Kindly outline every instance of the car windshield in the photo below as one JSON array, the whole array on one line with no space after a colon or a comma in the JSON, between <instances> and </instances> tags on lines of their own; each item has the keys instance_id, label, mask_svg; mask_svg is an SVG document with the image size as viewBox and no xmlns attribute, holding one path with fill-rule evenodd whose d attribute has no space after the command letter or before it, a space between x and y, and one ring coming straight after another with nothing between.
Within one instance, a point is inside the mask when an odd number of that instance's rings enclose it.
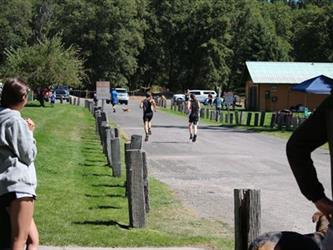
<instances>
[{"instance_id":1,"label":"car windshield","mask_svg":"<svg viewBox=\"0 0 333 250\"><path fill-rule=\"evenodd\" d=\"M192 91L194 92L189 92L195 95L200 95L200 92Z\"/></svg>"},{"instance_id":2,"label":"car windshield","mask_svg":"<svg viewBox=\"0 0 333 250\"><path fill-rule=\"evenodd\" d=\"M115 90L119 93L127 93L127 91L123 89L117 89Z\"/></svg>"}]
</instances>

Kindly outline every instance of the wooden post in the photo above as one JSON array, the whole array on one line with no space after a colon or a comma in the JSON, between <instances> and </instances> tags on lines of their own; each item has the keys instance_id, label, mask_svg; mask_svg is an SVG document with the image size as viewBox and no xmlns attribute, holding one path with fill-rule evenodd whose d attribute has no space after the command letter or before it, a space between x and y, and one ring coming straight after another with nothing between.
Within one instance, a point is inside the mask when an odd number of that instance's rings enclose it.
<instances>
[{"instance_id":1,"label":"wooden post","mask_svg":"<svg viewBox=\"0 0 333 250\"><path fill-rule=\"evenodd\" d=\"M136 228L141 228L145 226L145 219L146 217L145 208L144 187L143 182L143 167L142 154L140 150L136 149L131 149L126 151L127 156L127 160L129 176L127 184L128 186L128 198L129 216L130 226Z\"/></svg>"},{"instance_id":2,"label":"wooden post","mask_svg":"<svg viewBox=\"0 0 333 250\"><path fill-rule=\"evenodd\" d=\"M265 112L261 112L260 119L260 126L263 127L264 126L266 113Z\"/></svg>"},{"instance_id":3,"label":"wooden post","mask_svg":"<svg viewBox=\"0 0 333 250\"><path fill-rule=\"evenodd\" d=\"M118 138L113 138L115 139L111 139L111 156L112 162L113 176L116 177L120 177L121 175L121 160L120 143L120 139Z\"/></svg>"},{"instance_id":4,"label":"wooden post","mask_svg":"<svg viewBox=\"0 0 333 250\"><path fill-rule=\"evenodd\" d=\"M251 242L260 234L261 220L260 190L240 189L234 189L234 197L235 229L235 250L247 250Z\"/></svg>"},{"instance_id":5,"label":"wooden post","mask_svg":"<svg viewBox=\"0 0 333 250\"><path fill-rule=\"evenodd\" d=\"M276 118L276 114L274 113L273 112L270 123L270 128L274 128Z\"/></svg>"},{"instance_id":6,"label":"wooden post","mask_svg":"<svg viewBox=\"0 0 333 250\"><path fill-rule=\"evenodd\" d=\"M255 113L254 116L254 125L256 128L259 124L259 113Z\"/></svg>"},{"instance_id":7,"label":"wooden post","mask_svg":"<svg viewBox=\"0 0 333 250\"><path fill-rule=\"evenodd\" d=\"M243 117L243 111L241 111L240 114L239 124L242 125Z\"/></svg>"},{"instance_id":8,"label":"wooden post","mask_svg":"<svg viewBox=\"0 0 333 250\"><path fill-rule=\"evenodd\" d=\"M234 122L233 123L234 118L234 114L232 113L230 113L230 122L231 126Z\"/></svg>"},{"instance_id":9,"label":"wooden post","mask_svg":"<svg viewBox=\"0 0 333 250\"><path fill-rule=\"evenodd\" d=\"M107 153L106 142L106 129L108 126L106 121L102 121L101 124L101 142L103 150L103 152L106 156Z\"/></svg>"},{"instance_id":10,"label":"wooden post","mask_svg":"<svg viewBox=\"0 0 333 250\"><path fill-rule=\"evenodd\" d=\"M220 123L223 123L223 116L224 114L221 110L220 117Z\"/></svg>"},{"instance_id":11,"label":"wooden post","mask_svg":"<svg viewBox=\"0 0 333 250\"><path fill-rule=\"evenodd\" d=\"M143 168L143 181L144 189L145 207L145 212L148 213L149 213L150 209L149 196L148 177L148 166L146 152L142 152Z\"/></svg>"},{"instance_id":12,"label":"wooden post","mask_svg":"<svg viewBox=\"0 0 333 250\"><path fill-rule=\"evenodd\" d=\"M101 120L101 112L102 111L98 110L95 112L96 124L96 134L100 135L99 134L100 132L99 127Z\"/></svg>"},{"instance_id":13,"label":"wooden post","mask_svg":"<svg viewBox=\"0 0 333 250\"><path fill-rule=\"evenodd\" d=\"M206 112L205 118L208 119L209 119L209 108L205 108Z\"/></svg>"},{"instance_id":14,"label":"wooden post","mask_svg":"<svg viewBox=\"0 0 333 250\"><path fill-rule=\"evenodd\" d=\"M131 138L130 149L141 149L142 147L142 136L140 135L132 135Z\"/></svg>"},{"instance_id":15,"label":"wooden post","mask_svg":"<svg viewBox=\"0 0 333 250\"><path fill-rule=\"evenodd\" d=\"M248 112L246 124L246 126L250 126L251 122L252 114L252 112Z\"/></svg>"},{"instance_id":16,"label":"wooden post","mask_svg":"<svg viewBox=\"0 0 333 250\"><path fill-rule=\"evenodd\" d=\"M235 122L238 127L239 124L239 112L237 111L235 111Z\"/></svg>"},{"instance_id":17,"label":"wooden post","mask_svg":"<svg viewBox=\"0 0 333 250\"><path fill-rule=\"evenodd\" d=\"M114 172L112 165L112 161L111 146L111 129L108 125L105 130L106 140L106 155L108 163L108 166L111 167L112 167L112 171Z\"/></svg>"}]
</instances>

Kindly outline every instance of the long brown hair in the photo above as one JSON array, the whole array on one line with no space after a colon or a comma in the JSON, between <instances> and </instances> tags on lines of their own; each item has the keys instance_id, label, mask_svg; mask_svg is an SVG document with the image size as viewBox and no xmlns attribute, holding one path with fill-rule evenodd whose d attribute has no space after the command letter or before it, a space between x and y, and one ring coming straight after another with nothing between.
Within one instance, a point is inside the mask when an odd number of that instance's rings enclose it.
<instances>
[{"instance_id":1,"label":"long brown hair","mask_svg":"<svg viewBox=\"0 0 333 250\"><path fill-rule=\"evenodd\" d=\"M23 97L28 94L29 88L26 82L18 78L8 78L10 79L6 79L2 90L1 97L1 106L7 108L11 106L19 104L22 100Z\"/></svg>"}]
</instances>

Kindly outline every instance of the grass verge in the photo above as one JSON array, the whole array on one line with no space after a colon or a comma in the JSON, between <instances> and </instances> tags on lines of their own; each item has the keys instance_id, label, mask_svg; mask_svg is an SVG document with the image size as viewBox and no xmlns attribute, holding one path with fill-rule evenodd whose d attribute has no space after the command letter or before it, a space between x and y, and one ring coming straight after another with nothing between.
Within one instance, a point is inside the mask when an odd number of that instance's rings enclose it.
<instances>
[{"instance_id":1,"label":"grass verge","mask_svg":"<svg viewBox=\"0 0 333 250\"><path fill-rule=\"evenodd\" d=\"M95 122L88 110L75 106L56 104L53 108L49 107L43 108L31 105L23 110L23 116L32 118L37 126L35 134L39 151L36 162L38 181L38 198L36 203L35 218L39 230L42 245L66 246L70 245L87 246L113 247L166 246L204 246L213 249L233 249L233 242L224 225L220 222L199 219L181 205L181 204L167 187L153 178L150 178L150 191L151 211L148 218L147 228L141 229L133 229L129 228L127 200L125 196L124 177L120 178L112 177L111 169L106 166L106 159L102 152L100 143L95 133Z\"/></svg>"}]
</instances>

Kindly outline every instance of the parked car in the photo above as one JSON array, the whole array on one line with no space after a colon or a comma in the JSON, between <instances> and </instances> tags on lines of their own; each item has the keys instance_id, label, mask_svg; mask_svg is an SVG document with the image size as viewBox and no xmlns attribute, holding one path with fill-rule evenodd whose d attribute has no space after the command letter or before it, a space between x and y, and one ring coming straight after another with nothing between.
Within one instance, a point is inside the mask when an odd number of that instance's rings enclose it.
<instances>
[{"instance_id":1,"label":"parked car","mask_svg":"<svg viewBox=\"0 0 333 250\"><path fill-rule=\"evenodd\" d=\"M172 98L173 102L184 102L185 100L185 94L174 94Z\"/></svg>"},{"instance_id":2,"label":"parked car","mask_svg":"<svg viewBox=\"0 0 333 250\"><path fill-rule=\"evenodd\" d=\"M115 89L118 94L118 99L120 104L124 104L127 105L128 103L129 97L127 89L123 88L117 88Z\"/></svg>"},{"instance_id":3,"label":"parked car","mask_svg":"<svg viewBox=\"0 0 333 250\"><path fill-rule=\"evenodd\" d=\"M67 101L68 102L69 102L70 96L69 91L67 89L63 88L58 88L54 90L54 93L56 97L56 99L61 99L62 97L62 99Z\"/></svg>"},{"instance_id":4,"label":"parked car","mask_svg":"<svg viewBox=\"0 0 333 250\"><path fill-rule=\"evenodd\" d=\"M213 90L189 90L190 95L191 94L194 94L199 101L199 102L204 103L206 99L207 99L209 94L211 94L213 98L213 100L215 99L217 95L215 91Z\"/></svg>"}]
</instances>

